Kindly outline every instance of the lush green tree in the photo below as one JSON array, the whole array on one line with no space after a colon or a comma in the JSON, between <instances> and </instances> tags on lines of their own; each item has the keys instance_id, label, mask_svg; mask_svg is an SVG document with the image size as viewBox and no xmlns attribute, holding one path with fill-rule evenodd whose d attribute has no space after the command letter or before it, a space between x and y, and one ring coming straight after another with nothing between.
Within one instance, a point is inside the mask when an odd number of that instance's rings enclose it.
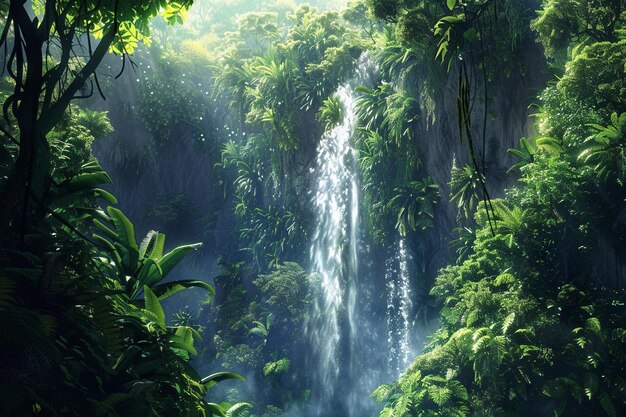
<instances>
[{"instance_id":1,"label":"lush green tree","mask_svg":"<svg viewBox=\"0 0 626 417\"><path fill-rule=\"evenodd\" d=\"M380 415L492 415L533 411L538 415L583 415L605 413L609 416L619 415L626 404L623 392L611 388L622 383L617 376L624 366L618 346L624 330L619 322L624 313L623 304L618 301L624 294L598 289L582 290L570 284L564 285L567 276L575 270L578 284L589 288L590 281L583 282L591 269L580 264L570 269L562 262L563 252L569 253L565 262L574 262L570 256L589 257L593 255L580 246L554 241L566 232L569 239L590 244L583 234L574 232L572 215L546 222L547 209L539 209L544 203L537 194L520 190L516 198L524 196L522 208L511 207L496 201L497 231L493 236L484 208L480 210L477 217L479 227L472 253L466 261L442 271L432 292L442 303L442 325L431 343L396 385L380 387L374 395L388 404ZM561 168L550 170L549 176L557 175L561 189L565 183L575 197L580 197L578 178L567 182ZM547 160L540 160L535 168L545 173ZM535 170L527 179L536 183L540 181ZM588 222L588 215L578 214L577 221ZM543 177L546 185L555 180ZM572 207L555 209L563 212Z\"/></svg>"},{"instance_id":2,"label":"lush green tree","mask_svg":"<svg viewBox=\"0 0 626 417\"><path fill-rule=\"evenodd\" d=\"M263 298L263 303L266 307L268 314L272 315L275 325L283 325L296 326L303 323L307 314L310 310L312 302L312 289L314 282L308 273L297 264L292 262L286 262L277 266L269 275L261 275L253 282L257 286ZM290 337L294 335L284 334L285 337Z\"/></svg>"},{"instance_id":3,"label":"lush green tree","mask_svg":"<svg viewBox=\"0 0 626 417\"><path fill-rule=\"evenodd\" d=\"M619 218L624 205L623 164L623 124L619 91L623 79L622 36L618 30L611 39L589 37L587 46L571 55L564 67L564 76L543 92L538 124L541 137L521 140L521 148L509 151L520 160L512 167L521 171L521 180L500 199L482 203L473 167L455 168L451 185L454 200L459 200L459 209L468 216L475 212L473 224L459 233L460 257L456 265L442 269L431 292L441 302L441 325L430 343L396 384L379 388L374 396L387 404L381 415L535 415L622 415L626 409L623 344L624 292L620 274L606 271L602 264L621 257L624 250L624 229ZM608 11L601 6L612 2L595 2L593 12L589 2L547 2L539 20L534 23L542 42L550 38L564 48L582 40L575 32L581 16L557 23L555 13L580 13L585 4L584 19L594 19ZM568 36L549 38L546 25L559 25L550 29ZM590 30L605 29L600 22ZM613 91L610 99L604 92Z\"/></svg>"},{"instance_id":4,"label":"lush green tree","mask_svg":"<svg viewBox=\"0 0 626 417\"><path fill-rule=\"evenodd\" d=\"M3 186L1 197L3 203L0 215L0 228L3 234L11 232L25 233L26 222L33 211L40 213L45 205L44 199L51 186L50 146L46 137L61 120L72 99L90 94L99 84L96 74L97 67L109 50L124 56L132 52L138 44L149 40L149 20L160 13L171 23L182 22L183 15L192 2L154 1L130 2L110 1L103 4L93 1L36 1L32 3L17 0L8 2L6 18L0 39L0 44L12 52L3 63L14 83L13 93L8 96L4 104L4 116L8 124L16 123L18 133L15 137L5 129L4 141L11 140L19 144L14 166ZM92 45L92 38L99 39L96 45Z\"/></svg>"},{"instance_id":5,"label":"lush green tree","mask_svg":"<svg viewBox=\"0 0 626 417\"><path fill-rule=\"evenodd\" d=\"M349 28L338 12L322 12L310 6L303 6L287 15L287 27L283 34L276 29L276 17L271 14L250 14L241 16L238 30L218 58L215 68L215 86L218 100L224 100L238 116L238 125L232 127L235 136L223 146L222 161L218 166L227 183L234 182L234 188L227 187L228 192L233 192L241 246L251 257L258 270L263 271L285 259L301 256L305 251L303 247L309 228L307 203L297 196L308 181L303 161L313 159L314 145L325 129L320 121L328 126L339 121L341 115L339 102L331 98L339 84L349 76L364 46L364 42L358 30Z\"/></svg>"},{"instance_id":6,"label":"lush green tree","mask_svg":"<svg viewBox=\"0 0 626 417\"><path fill-rule=\"evenodd\" d=\"M364 0L358 0L354 1L349 1L344 9L340 12L343 19L350 24L360 28L371 38L373 38L375 33L380 30L381 22L374 18Z\"/></svg>"},{"instance_id":7,"label":"lush green tree","mask_svg":"<svg viewBox=\"0 0 626 417\"><path fill-rule=\"evenodd\" d=\"M221 380L241 377L226 372L202 377L188 364L200 335L188 324L168 325L160 299L194 285L213 291L211 286L200 280L178 280L162 283L168 273L197 245L182 246L164 253L165 235L153 231L138 244L133 225L117 208L99 209L97 197L113 205L117 199L100 187L111 181L90 153L91 142L113 130L105 113L88 111L70 104L72 100L91 95L95 89L101 90L96 71L108 50L123 56L124 64L139 42L149 42L149 20L160 13L171 23L181 22L190 2L148 1L141 2L29 1L2 2L3 26L0 42L9 53L2 62L11 81L3 85L4 118L2 122L2 172L0 278L0 310L4 318L0 348L2 381L0 391L2 415L194 416L223 415L227 408L205 401L206 390Z\"/></svg>"},{"instance_id":8,"label":"lush green tree","mask_svg":"<svg viewBox=\"0 0 626 417\"><path fill-rule=\"evenodd\" d=\"M190 286L200 286L213 291L206 282L185 280L160 283L166 276L194 246L179 247L163 255L165 236L153 231L138 245L132 223L118 210L110 207L107 215L98 211L94 204L93 195L115 200L112 196L96 187L109 179L94 161L90 161L74 176L56 188L51 209L38 224L46 233L29 233L29 246L19 250L3 249L0 256L2 298L0 308L5 318L0 346L1 356L12 360L3 363L1 389L3 414L9 416L27 414L41 416L53 414L81 415L95 413L112 416L136 415L193 415L222 414L221 408L204 401L206 389L220 379L238 377L232 373L202 379L188 364L190 357L197 354L193 342L200 336L188 325L168 326L159 300ZM94 235L94 242L87 235L91 221L100 235Z\"/></svg>"},{"instance_id":9,"label":"lush green tree","mask_svg":"<svg viewBox=\"0 0 626 417\"><path fill-rule=\"evenodd\" d=\"M601 114L606 121L612 112L622 112L626 110L626 101L624 97L626 90L626 74L624 70L626 63L626 39L615 43L605 42L594 43L586 47L567 64L564 76L557 82L557 89L563 92L564 96L582 103L585 108L590 108Z\"/></svg>"},{"instance_id":10,"label":"lush green tree","mask_svg":"<svg viewBox=\"0 0 626 417\"><path fill-rule=\"evenodd\" d=\"M538 13L539 15L532 23L533 29L537 31L540 40L543 44L547 55L552 56L570 46L580 43L599 42L603 41L614 42L618 39L620 30L624 29L624 19L623 12L626 8L626 4L621 0L552 0L543 2L542 6Z\"/></svg>"},{"instance_id":11,"label":"lush green tree","mask_svg":"<svg viewBox=\"0 0 626 417\"><path fill-rule=\"evenodd\" d=\"M263 381L262 388L254 389L255 409L268 411L273 407L288 408L294 405L306 405L308 384L306 361L307 340L301 330L310 311L319 284L315 276L308 273L296 263L286 262L274 266L270 273L258 275L252 282L253 286L247 290L242 281L244 277L239 266L230 266L223 264L224 270L218 279L226 278L232 287L219 304L211 307L210 317L218 328L214 341L216 353L223 366L239 371L254 380Z\"/></svg>"}]
</instances>

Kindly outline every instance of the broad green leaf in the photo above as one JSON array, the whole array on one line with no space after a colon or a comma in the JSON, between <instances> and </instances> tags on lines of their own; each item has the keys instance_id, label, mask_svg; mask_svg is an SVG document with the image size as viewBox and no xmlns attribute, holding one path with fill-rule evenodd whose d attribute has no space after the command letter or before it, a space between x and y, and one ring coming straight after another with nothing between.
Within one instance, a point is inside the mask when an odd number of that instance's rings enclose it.
<instances>
[{"instance_id":1,"label":"broad green leaf","mask_svg":"<svg viewBox=\"0 0 626 417\"><path fill-rule=\"evenodd\" d=\"M156 316L157 322L161 328L165 329L166 325L165 320L165 314L163 309L157 297L148 286L144 285L144 293L145 309L152 313Z\"/></svg>"},{"instance_id":2,"label":"broad green leaf","mask_svg":"<svg viewBox=\"0 0 626 417\"><path fill-rule=\"evenodd\" d=\"M109 203L110 204L117 204L118 202L115 196L103 189L99 188L95 188L94 191L97 197L99 197L103 199Z\"/></svg>"},{"instance_id":3,"label":"broad green leaf","mask_svg":"<svg viewBox=\"0 0 626 417\"><path fill-rule=\"evenodd\" d=\"M221 406L217 404L213 403L207 403L207 407L209 411L210 411L212 416L226 417L225 412Z\"/></svg>"},{"instance_id":4,"label":"broad green leaf","mask_svg":"<svg viewBox=\"0 0 626 417\"><path fill-rule=\"evenodd\" d=\"M189 344L183 342L175 341L171 341L170 344L172 348L174 348L182 350L193 356L197 355L197 352L193 346Z\"/></svg>"},{"instance_id":5,"label":"broad green leaf","mask_svg":"<svg viewBox=\"0 0 626 417\"><path fill-rule=\"evenodd\" d=\"M132 287L133 291L129 298L135 299L140 292L144 285L147 285L154 289L151 284L154 281L153 276L155 275L162 278L162 272L157 262L147 257L143 262L139 271L135 276L131 277L131 281L129 281Z\"/></svg>"},{"instance_id":6,"label":"broad green leaf","mask_svg":"<svg viewBox=\"0 0 626 417\"><path fill-rule=\"evenodd\" d=\"M190 252L198 249L202 246L201 242L196 244L186 245L178 247L173 250L165 255L157 261L163 272L163 276L165 276Z\"/></svg>"},{"instance_id":7,"label":"broad green leaf","mask_svg":"<svg viewBox=\"0 0 626 417\"><path fill-rule=\"evenodd\" d=\"M193 345L194 338L193 340L193 334L191 328L186 326L179 326L176 331L174 335L179 338L184 342L182 343Z\"/></svg>"},{"instance_id":8,"label":"broad green leaf","mask_svg":"<svg viewBox=\"0 0 626 417\"><path fill-rule=\"evenodd\" d=\"M57 189L60 191L71 192L79 191L89 189L94 189L98 185L111 183L112 181L109 175L103 171L96 172L82 173L68 180L67 182L61 183Z\"/></svg>"},{"instance_id":9,"label":"broad green leaf","mask_svg":"<svg viewBox=\"0 0 626 417\"><path fill-rule=\"evenodd\" d=\"M97 219L94 219L93 224L99 229L109 238L115 241L119 240L118 239L118 235L112 230Z\"/></svg>"},{"instance_id":10,"label":"broad green leaf","mask_svg":"<svg viewBox=\"0 0 626 417\"><path fill-rule=\"evenodd\" d=\"M110 206L107 207L107 211L111 217L117 233L118 239L122 244L128 248L137 252L138 248L135 236L133 224L130 221L120 210Z\"/></svg>"},{"instance_id":11,"label":"broad green leaf","mask_svg":"<svg viewBox=\"0 0 626 417\"><path fill-rule=\"evenodd\" d=\"M205 387L209 388L218 383L222 381L231 379L244 380L242 376L238 374L230 372L219 372L210 375L203 378L200 382L205 385Z\"/></svg>"},{"instance_id":12,"label":"broad green leaf","mask_svg":"<svg viewBox=\"0 0 626 417\"><path fill-rule=\"evenodd\" d=\"M146 235L139 245L139 249L138 250L139 254L139 258L142 259L145 257L146 253L149 248L151 249L153 244L154 244L156 236L159 233L151 229Z\"/></svg>"},{"instance_id":13,"label":"broad green leaf","mask_svg":"<svg viewBox=\"0 0 626 417\"><path fill-rule=\"evenodd\" d=\"M141 352L141 348L135 345L132 345L120 356L112 368L119 372L124 372L129 366L132 362Z\"/></svg>"},{"instance_id":14,"label":"broad green leaf","mask_svg":"<svg viewBox=\"0 0 626 417\"><path fill-rule=\"evenodd\" d=\"M164 246L165 238L165 234L158 232L157 233L154 244L148 256L150 258L155 260L160 259L163 255Z\"/></svg>"},{"instance_id":15,"label":"broad green leaf","mask_svg":"<svg viewBox=\"0 0 626 417\"><path fill-rule=\"evenodd\" d=\"M196 280L179 280L157 285L152 287L153 292L158 296L159 300L161 300L170 296L184 289L193 287L202 288L208 291L213 295L215 295L215 289L209 284L202 281Z\"/></svg>"},{"instance_id":16,"label":"broad green leaf","mask_svg":"<svg viewBox=\"0 0 626 417\"><path fill-rule=\"evenodd\" d=\"M440 22L444 22L452 24L460 22L460 21L459 17L455 16L446 16L442 18L441 17Z\"/></svg>"},{"instance_id":17,"label":"broad green leaf","mask_svg":"<svg viewBox=\"0 0 626 417\"><path fill-rule=\"evenodd\" d=\"M139 255L140 259L147 257L156 260L160 259L163 255L163 251L165 240L165 234L152 230L146 236L142 241L139 247Z\"/></svg>"}]
</instances>

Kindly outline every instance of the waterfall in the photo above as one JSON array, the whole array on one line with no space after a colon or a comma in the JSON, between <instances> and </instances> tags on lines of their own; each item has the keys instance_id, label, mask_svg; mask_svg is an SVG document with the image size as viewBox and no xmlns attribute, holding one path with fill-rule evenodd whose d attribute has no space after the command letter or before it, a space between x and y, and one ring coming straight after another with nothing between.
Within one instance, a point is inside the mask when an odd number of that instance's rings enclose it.
<instances>
[{"instance_id":1,"label":"waterfall","mask_svg":"<svg viewBox=\"0 0 626 417\"><path fill-rule=\"evenodd\" d=\"M344 108L344 119L341 123L323 136L318 146L317 155L316 181L313 202L318 217L311 249L312 268L320 278L321 290L308 328L318 360L317 366L319 398L321 403L331 403L339 377L350 372L351 361L354 356L350 353L357 338L357 325L355 315L357 295L358 253L359 186L357 172L357 155L350 143L354 132L355 122L355 99L350 86L340 86L336 93ZM347 369L342 357L348 357Z\"/></svg>"},{"instance_id":2,"label":"waterfall","mask_svg":"<svg viewBox=\"0 0 626 417\"><path fill-rule=\"evenodd\" d=\"M364 364L370 358L362 347L377 337L371 330L359 331L368 325L366 299L367 288L359 288L359 281L365 279L359 275L359 243L360 239L358 154L352 143L357 123L355 85L373 85L371 78L377 69L367 54L363 54L357 66L355 77L349 82L339 87L336 94L342 105L344 114L342 122L323 135L317 148L312 204L316 217L315 231L311 243L311 255L312 269L319 279L319 291L310 317L307 324L307 332L311 341L310 365L312 382L311 396L314 416L335 417L363 417L370 414L373 403L368 401L369 395L378 381L379 370Z\"/></svg>"},{"instance_id":3,"label":"waterfall","mask_svg":"<svg viewBox=\"0 0 626 417\"><path fill-rule=\"evenodd\" d=\"M410 261L410 256L406 247L405 239L400 239L396 247L395 254L387 260L385 278L387 285L387 308L388 346L389 350L388 365L390 374L395 377L400 376L408 367L412 358L411 341L411 330L410 315L412 308L409 265Z\"/></svg>"}]
</instances>

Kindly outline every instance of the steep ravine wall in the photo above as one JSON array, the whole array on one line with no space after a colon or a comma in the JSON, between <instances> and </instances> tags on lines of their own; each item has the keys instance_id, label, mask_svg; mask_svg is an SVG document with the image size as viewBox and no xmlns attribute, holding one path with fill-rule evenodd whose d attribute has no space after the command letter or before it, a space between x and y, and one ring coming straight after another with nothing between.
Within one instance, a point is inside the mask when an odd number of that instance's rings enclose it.
<instances>
[{"instance_id":1,"label":"steep ravine wall","mask_svg":"<svg viewBox=\"0 0 626 417\"><path fill-rule=\"evenodd\" d=\"M214 166L219 155L221 139L210 137L201 143L185 123L173 120L169 134L166 139L157 144L146 127L150 121L141 117L138 111L141 98L141 87L137 72L129 67L117 80L110 73L105 82L106 101L94 96L87 105L94 110L107 111L115 132L93 144L93 153L113 180L106 188L118 198L118 207L133 221L139 240L150 230L157 230L167 235L167 249L180 244L203 242L203 247L197 252L191 254L172 274L172 278L200 279L209 282L216 274L218 253L233 253L237 251L235 240L222 237L232 235L233 226L232 207L219 185ZM192 290L184 296L175 295L168 303L173 311L204 300L206 294L199 290ZM210 134L218 134L215 124L227 122L220 112L225 111L225 106L212 106L204 117L204 130ZM152 117L156 119L170 116L156 113ZM143 69L150 63L147 59L143 64Z\"/></svg>"},{"instance_id":2,"label":"steep ravine wall","mask_svg":"<svg viewBox=\"0 0 626 417\"><path fill-rule=\"evenodd\" d=\"M545 60L541 47L536 44L525 45L522 62L526 65L523 73L515 73L508 76L496 72L493 80L489 82L487 106L487 125L485 141L485 173L487 187L492 198L501 196L506 188L511 187L519 176L519 172L507 170L517 161L506 149L519 148L519 138L533 136L536 132L532 115L536 110L529 106L538 102L537 95L545 86L548 79ZM458 226L456 203L450 202L450 182L453 163L458 167L472 164L467 141L460 142L458 123L457 97L458 93L458 74L453 67L446 84L437 95L434 121L424 117L420 120L419 130L417 134L419 151L423 164L423 173L431 178L439 187L441 198L435 217L435 227L426 233L433 260L428 263L427 275L432 281L440 268L456 259L455 249L449 244L453 237L453 229ZM482 163L483 123L485 105L482 75L471 80L473 95L471 131L476 154Z\"/></svg>"},{"instance_id":3,"label":"steep ravine wall","mask_svg":"<svg viewBox=\"0 0 626 417\"><path fill-rule=\"evenodd\" d=\"M166 232L170 244L204 240L205 248L188 262L185 271L208 278L214 274L217 255L231 257L237 254L237 239L233 236L234 220L231 197L223 195L214 167L223 138L209 137L206 146L200 146L183 123L174 123L168 139L155 146L143 119L136 112L140 95L140 88L133 70L127 70L119 79L110 81L106 101L94 100L91 107L108 111L115 132L94 145L94 153L114 181L108 188L119 198L119 206L132 219L141 234L153 228ZM436 212L435 227L419 238L423 246L425 240L429 259L426 266L425 279L418 290L417 298L426 301L430 284L440 268L455 259L454 249L450 245L453 229L458 225L456 204L449 202L449 184L452 165L462 166L470 162L467 143L459 141L457 118L458 79L453 67L448 81L437 94L434 119L425 116L418 122L417 143L423 164L424 174L430 176L440 188L441 200ZM534 134L531 104L536 102L536 97L547 81L543 52L538 44L528 44L524 51L524 74L515 73L508 77L496 72L495 79L489 83L486 146L487 183L492 197L500 196L505 188L513 184L519 174L506 171L515 162L506 149L519 147L519 138ZM304 112L301 117L303 138L299 150L285 160L286 169L305 174L300 181L294 181L296 175L288 177L291 186L296 187L296 194L305 199L313 177L309 173L322 130L314 121L315 115ZM146 215L162 199L180 196L188 210L183 221L168 224ZM484 100L482 93L482 77L478 76L473 88L475 92L472 117L472 128L477 154L481 155ZM215 133L215 127L227 123L226 106L218 104L206 120L206 131ZM374 251L372 267L382 271L388 251ZM207 227L207 217L215 216L212 226ZM384 290L384 283L374 283L373 287ZM165 115L155 114L155 119ZM289 256L295 260L302 257Z\"/></svg>"}]
</instances>

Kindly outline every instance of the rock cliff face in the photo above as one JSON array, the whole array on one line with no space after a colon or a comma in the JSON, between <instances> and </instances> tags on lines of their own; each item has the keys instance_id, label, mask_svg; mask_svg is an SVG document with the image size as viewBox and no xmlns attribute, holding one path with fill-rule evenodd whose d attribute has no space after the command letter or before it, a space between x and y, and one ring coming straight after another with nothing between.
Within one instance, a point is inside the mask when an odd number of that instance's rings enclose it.
<instances>
[{"instance_id":1,"label":"rock cliff face","mask_svg":"<svg viewBox=\"0 0 626 417\"><path fill-rule=\"evenodd\" d=\"M507 76L496 73L495 79L489 83L487 106L487 126L484 138L484 153L486 182L491 198L499 197L507 187L511 187L519 176L519 172L506 172L516 162L506 149L518 148L520 138L534 136L535 130L532 115L535 109L528 107L537 102L537 94L544 88L548 78L545 72L546 66L542 50L537 44L525 45L523 61L527 67L523 74L518 73ZM458 224L455 203L450 202L450 189L449 185L453 164L460 167L471 163L467 142L459 139L457 100L458 88L457 76L454 69L445 86L440 92L437 101L434 122L422 118L417 137L425 174L431 177L440 188L441 202L436 213L435 228L428 233L430 250L435 259L430 262L428 275L433 279L438 269L456 258L454 251L449 245L452 231ZM482 164L485 105L482 76L470 80L473 92L472 115L472 135L476 154Z\"/></svg>"},{"instance_id":2,"label":"rock cliff face","mask_svg":"<svg viewBox=\"0 0 626 417\"><path fill-rule=\"evenodd\" d=\"M172 129L166 139L157 144L145 125L151 121L142 119L137 111L141 98L140 86L136 79L137 75L131 70L126 70L118 80L111 80L105 92L107 100L94 99L89 107L102 111L107 111L115 132L93 145L93 153L114 181L107 188L118 197L119 206L134 223L138 234L142 236L152 228L168 235L168 243L172 245L202 241L204 246L175 271L178 275L206 280L212 277L216 269L216 245L221 253L236 252L235 240L228 238L232 233L232 208L223 194L213 165L218 161L220 145L208 137L204 143L194 136L192 130L182 122L172 121ZM214 106L208 109L204 127L207 132L217 132L216 128L226 123L225 107ZM170 115L154 114L155 120Z\"/></svg>"},{"instance_id":3,"label":"rock cliff face","mask_svg":"<svg viewBox=\"0 0 626 417\"><path fill-rule=\"evenodd\" d=\"M110 86L106 102L94 101L92 107L108 111L116 132L94 145L94 153L114 181L110 188L119 198L121 207L135 223L140 233L156 227L170 236L173 243L205 240L205 248L196 257L192 269L205 275L214 268L217 253L228 256L237 252L230 196L224 196L213 166L219 161L219 148L224 139L216 131L230 120L226 107L217 101L205 120L207 130L215 135L200 143L185 124L174 121L172 130L166 140L156 146L145 126L146 121L137 116L140 94L135 74L129 70ZM520 137L532 135L534 130L529 105L536 102L536 96L546 83L544 55L537 44L527 45L523 62L528 63L524 74L497 74L488 91L486 144L485 153L487 185L493 197L499 196L517 177L516 173L506 173L514 161L505 150L519 146ZM458 82L453 69L448 81L437 96L434 121L423 117L419 124L416 145L420 149L425 175L429 175L440 188L442 198L436 216L436 227L427 233L429 259L426 274L433 279L438 269L454 258L454 252L449 245L452 230L457 226L455 203L449 203L449 185L451 169L455 162L459 167L470 163L467 143L459 141L457 118L457 98ZM315 121L315 115L301 113L303 139L299 151L283 160L286 170L304 176L289 175L285 185L298 188L297 194L303 198L311 184L309 172L322 131ZM484 104L481 76L473 82L472 131L478 156L482 156ZM165 117L155 113L154 118Z\"/></svg>"}]
</instances>

